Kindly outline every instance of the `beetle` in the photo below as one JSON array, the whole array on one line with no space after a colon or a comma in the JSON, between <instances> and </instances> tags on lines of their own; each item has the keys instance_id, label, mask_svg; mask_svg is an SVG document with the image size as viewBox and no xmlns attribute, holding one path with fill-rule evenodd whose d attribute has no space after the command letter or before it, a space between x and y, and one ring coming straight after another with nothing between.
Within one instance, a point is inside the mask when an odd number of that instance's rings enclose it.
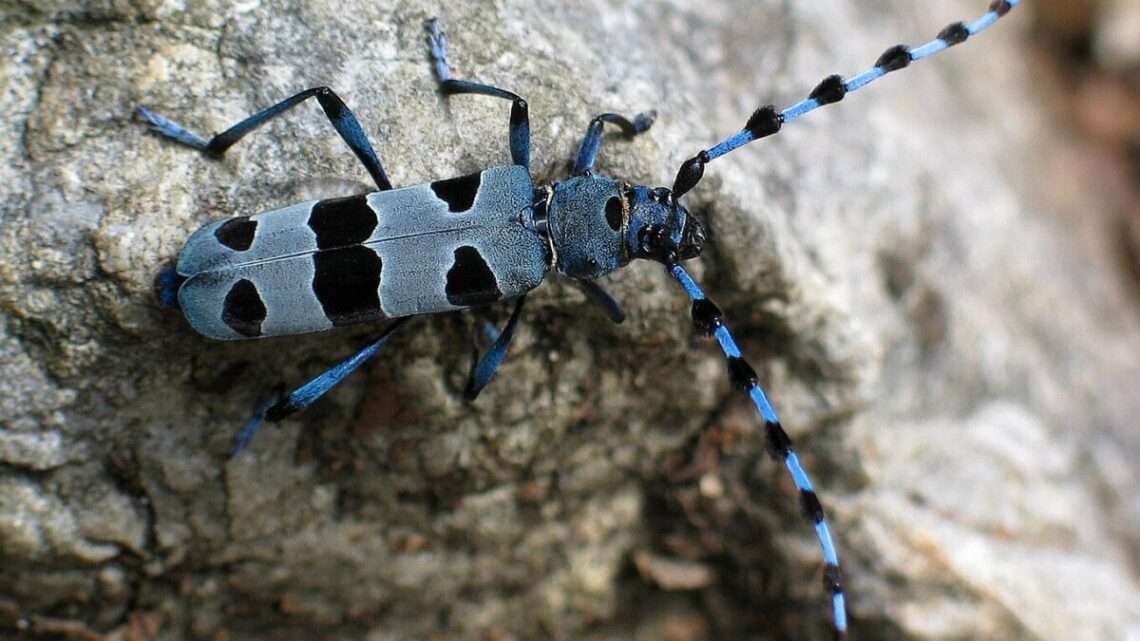
<instances>
[{"instance_id":1,"label":"beetle","mask_svg":"<svg viewBox=\"0 0 1140 641\"><path fill-rule=\"evenodd\" d=\"M189 237L174 266L160 272L155 291L164 304L180 308L192 328L211 339L236 340L317 332L349 324L392 320L373 342L298 388L262 404L237 436L234 453L245 447L263 422L280 420L307 407L378 352L392 334L412 317L514 300L513 312L485 355L475 361L464 395L473 400L501 365L519 323L526 296L553 270L571 278L617 323L625 318L619 304L593 281L639 258L659 262L689 297L695 329L716 340L725 357L732 381L750 397L764 423L769 454L787 468L798 490L802 509L815 531L824 559L824 584L830 600L835 638L846 638L848 621L837 552L819 499L755 373L742 354L721 313L681 263L700 255L706 240L704 225L679 202L702 179L706 164L746 144L777 133L784 125L912 63L936 54L987 30L1021 0L995 0L978 20L950 24L921 46L896 45L885 50L870 69L849 78L828 75L801 101L781 111L771 104L756 109L739 132L683 162L670 188L636 185L592 172L606 123L618 127L627 138L646 132L655 121L654 111L628 117L606 112L591 119L568 180L536 186L529 173L529 107L523 97L502 88L451 77L445 33L437 20L428 21L430 53L443 95L479 94L511 101L509 140L512 165L395 190L356 116L328 86L305 90L253 115L208 140L143 106L136 112L156 133L216 157L254 129L310 98L316 98L333 127L371 175L378 192L306 202L251 216L241 216L209 223Z\"/></svg>"}]
</instances>

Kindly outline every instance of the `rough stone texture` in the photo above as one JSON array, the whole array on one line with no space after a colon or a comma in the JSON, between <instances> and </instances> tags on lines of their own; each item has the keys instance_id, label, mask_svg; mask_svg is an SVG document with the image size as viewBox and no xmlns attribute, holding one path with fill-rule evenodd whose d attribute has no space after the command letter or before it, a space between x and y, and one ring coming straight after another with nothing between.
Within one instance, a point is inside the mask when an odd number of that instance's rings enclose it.
<instances>
[{"instance_id":1,"label":"rough stone texture","mask_svg":"<svg viewBox=\"0 0 1140 641\"><path fill-rule=\"evenodd\" d=\"M148 134L130 113L140 103L206 133L306 86L333 85L364 121L394 182L406 185L506 162L506 105L480 97L439 98L424 51L423 19L440 14L449 25L457 76L508 85L531 101L536 177L561 176L593 112L659 110L658 124L634 143L607 139L598 170L651 184L668 183L682 159L738 128L760 100L789 105L828 73L859 71L891 43L923 40L947 22L980 14L985 1L857 3L645 0L622 8L607 2L432 3L383 1L335 3L109 2L3 5L0 200L0 634L22 638L192 639L825 638L818 552L781 471L761 457L756 417L730 390L716 350L691 334L683 295L651 264L636 265L606 282L631 317L615 327L557 279L538 291L508 365L473 407L460 401L474 314L427 318L397 339L379 363L279 430L267 429L237 461L225 457L235 431L274 381L300 383L376 331L366 328L292 340L211 344L152 302L151 279L191 231L209 219L365 189L367 176L311 105L251 136L218 163ZM695 270L726 311L813 471L839 536L857 639L1125 639L1140 635L1140 480L1135 463L1140 453L1140 328L1135 283L1123 279L1108 217L1064 156L1065 141L1038 110L1020 9L986 36L874 86L768 140L713 163L688 205L709 220L715 243Z\"/></svg>"}]
</instances>

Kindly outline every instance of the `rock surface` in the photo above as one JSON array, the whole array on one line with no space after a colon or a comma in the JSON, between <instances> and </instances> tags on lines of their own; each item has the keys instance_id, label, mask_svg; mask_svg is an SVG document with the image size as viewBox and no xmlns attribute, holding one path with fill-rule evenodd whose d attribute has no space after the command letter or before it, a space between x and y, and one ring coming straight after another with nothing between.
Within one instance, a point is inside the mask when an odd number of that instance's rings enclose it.
<instances>
[{"instance_id":1,"label":"rock surface","mask_svg":"<svg viewBox=\"0 0 1140 641\"><path fill-rule=\"evenodd\" d=\"M274 382L299 383L348 353L376 328L242 344L211 344L152 301L151 279L198 225L218 217L367 189L367 176L312 105L264 128L216 162L151 135L130 114L139 103L209 133L306 86L332 85L363 120L395 184L412 184L507 162L507 107L494 99L438 96L425 52L423 20L439 14L449 27L456 76L505 85L530 100L535 178L563 176L591 115L658 109L655 128L632 142L607 138L597 170L647 184L668 184L683 158L736 130L759 101L790 105L827 73L860 71L889 44L924 39L950 21L980 15L984 1L851 3L647 0L619 8L608 2L379 2L50 3L1 9L0 231L0 633L18 638L237 639L825 638L827 628L817 549L782 472L762 456L756 416L730 389L717 351L691 333L685 300L654 265L636 265L606 281L630 317L615 327L558 278L538 290L508 364L473 406L461 402L475 313L425 318L396 339L377 364L280 429L266 429L240 458L226 460L235 431ZM696 270L758 368L821 491L841 547L856 639L1133 639L1140 634L1140 472L1140 358L1138 286L1121 275L1113 228L1080 169L1064 162L1067 143L1038 109L1020 9L982 38L913 68L711 165L687 204L710 222L714 242Z\"/></svg>"}]
</instances>

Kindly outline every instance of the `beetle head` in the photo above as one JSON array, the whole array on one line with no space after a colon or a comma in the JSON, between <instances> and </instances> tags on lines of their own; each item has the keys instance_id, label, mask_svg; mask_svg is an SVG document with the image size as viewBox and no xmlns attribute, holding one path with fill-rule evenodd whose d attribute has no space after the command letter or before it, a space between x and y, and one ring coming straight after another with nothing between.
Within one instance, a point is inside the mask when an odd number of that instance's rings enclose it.
<instances>
[{"instance_id":1,"label":"beetle head","mask_svg":"<svg viewBox=\"0 0 1140 641\"><path fill-rule=\"evenodd\" d=\"M701 222L674 198L671 191L665 187L653 188L641 186L632 186L625 191L630 207L630 215L627 240L632 257L656 260L667 264L696 257L701 253L707 235Z\"/></svg>"}]
</instances>

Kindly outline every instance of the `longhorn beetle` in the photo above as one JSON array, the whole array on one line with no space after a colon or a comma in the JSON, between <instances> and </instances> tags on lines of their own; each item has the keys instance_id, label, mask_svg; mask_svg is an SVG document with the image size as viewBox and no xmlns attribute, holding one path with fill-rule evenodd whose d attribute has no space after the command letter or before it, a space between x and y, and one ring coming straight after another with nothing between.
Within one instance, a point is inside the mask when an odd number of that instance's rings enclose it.
<instances>
[{"instance_id":1,"label":"longhorn beetle","mask_svg":"<svg viewBox=\"0 0 1140 641\"><path fill-rule=\"evenodd\" d=\"M765 425L768 452L789 471L822 549L836 639L846 638L847 614L836 549L820 502L753 370L743 357L719 310L679 262L699 256L706 238L702 223L679 202L700 180L708 163L752 141L777 133L786 124L915 61L927 58L986 30L1021 1L998 0L976 21L951 23L923 46L890 46L867 71L851 77L827 76L803 100L781 111L769 104L754 111L741 131L683 162L670 188L640 186L592 173L606 123L617 126L627 138L647 131L656 118L652 111L631 118L603 112L590 122L569 178L551 185L534 185L529 172L529 115L527 101L506 89L450 77L446 36L436 19L428 22L430 53L443 95L476 94L510 100L509 143L512 165L394 190L357 118L329 87L307 89L245 119L208 140L141 106L137 112L157 133L216 157L260 125L314 96L339 135L369 172L379 190L368 194L300 203L269 212L208 223L188 239L175 265L160 272L155 286L162 303L179 307L194 330L213 339L232 340L315 332L349 324L394 319L373 342L287 395L279 393L259 407L237 436L234 454L246 446L263 421L279 421L307 407L378 352L392 334L414 316L470 308L514 299L513 312L485 355L475 360L464 395L473 400L501 365L518 325L526 296L552 268L576 280L615 323L625 319L619 304L593 281L639 258L658 261L689 296L694 327L719 342L733 382L749 395Z\"/></svg>"}]
</instances>

